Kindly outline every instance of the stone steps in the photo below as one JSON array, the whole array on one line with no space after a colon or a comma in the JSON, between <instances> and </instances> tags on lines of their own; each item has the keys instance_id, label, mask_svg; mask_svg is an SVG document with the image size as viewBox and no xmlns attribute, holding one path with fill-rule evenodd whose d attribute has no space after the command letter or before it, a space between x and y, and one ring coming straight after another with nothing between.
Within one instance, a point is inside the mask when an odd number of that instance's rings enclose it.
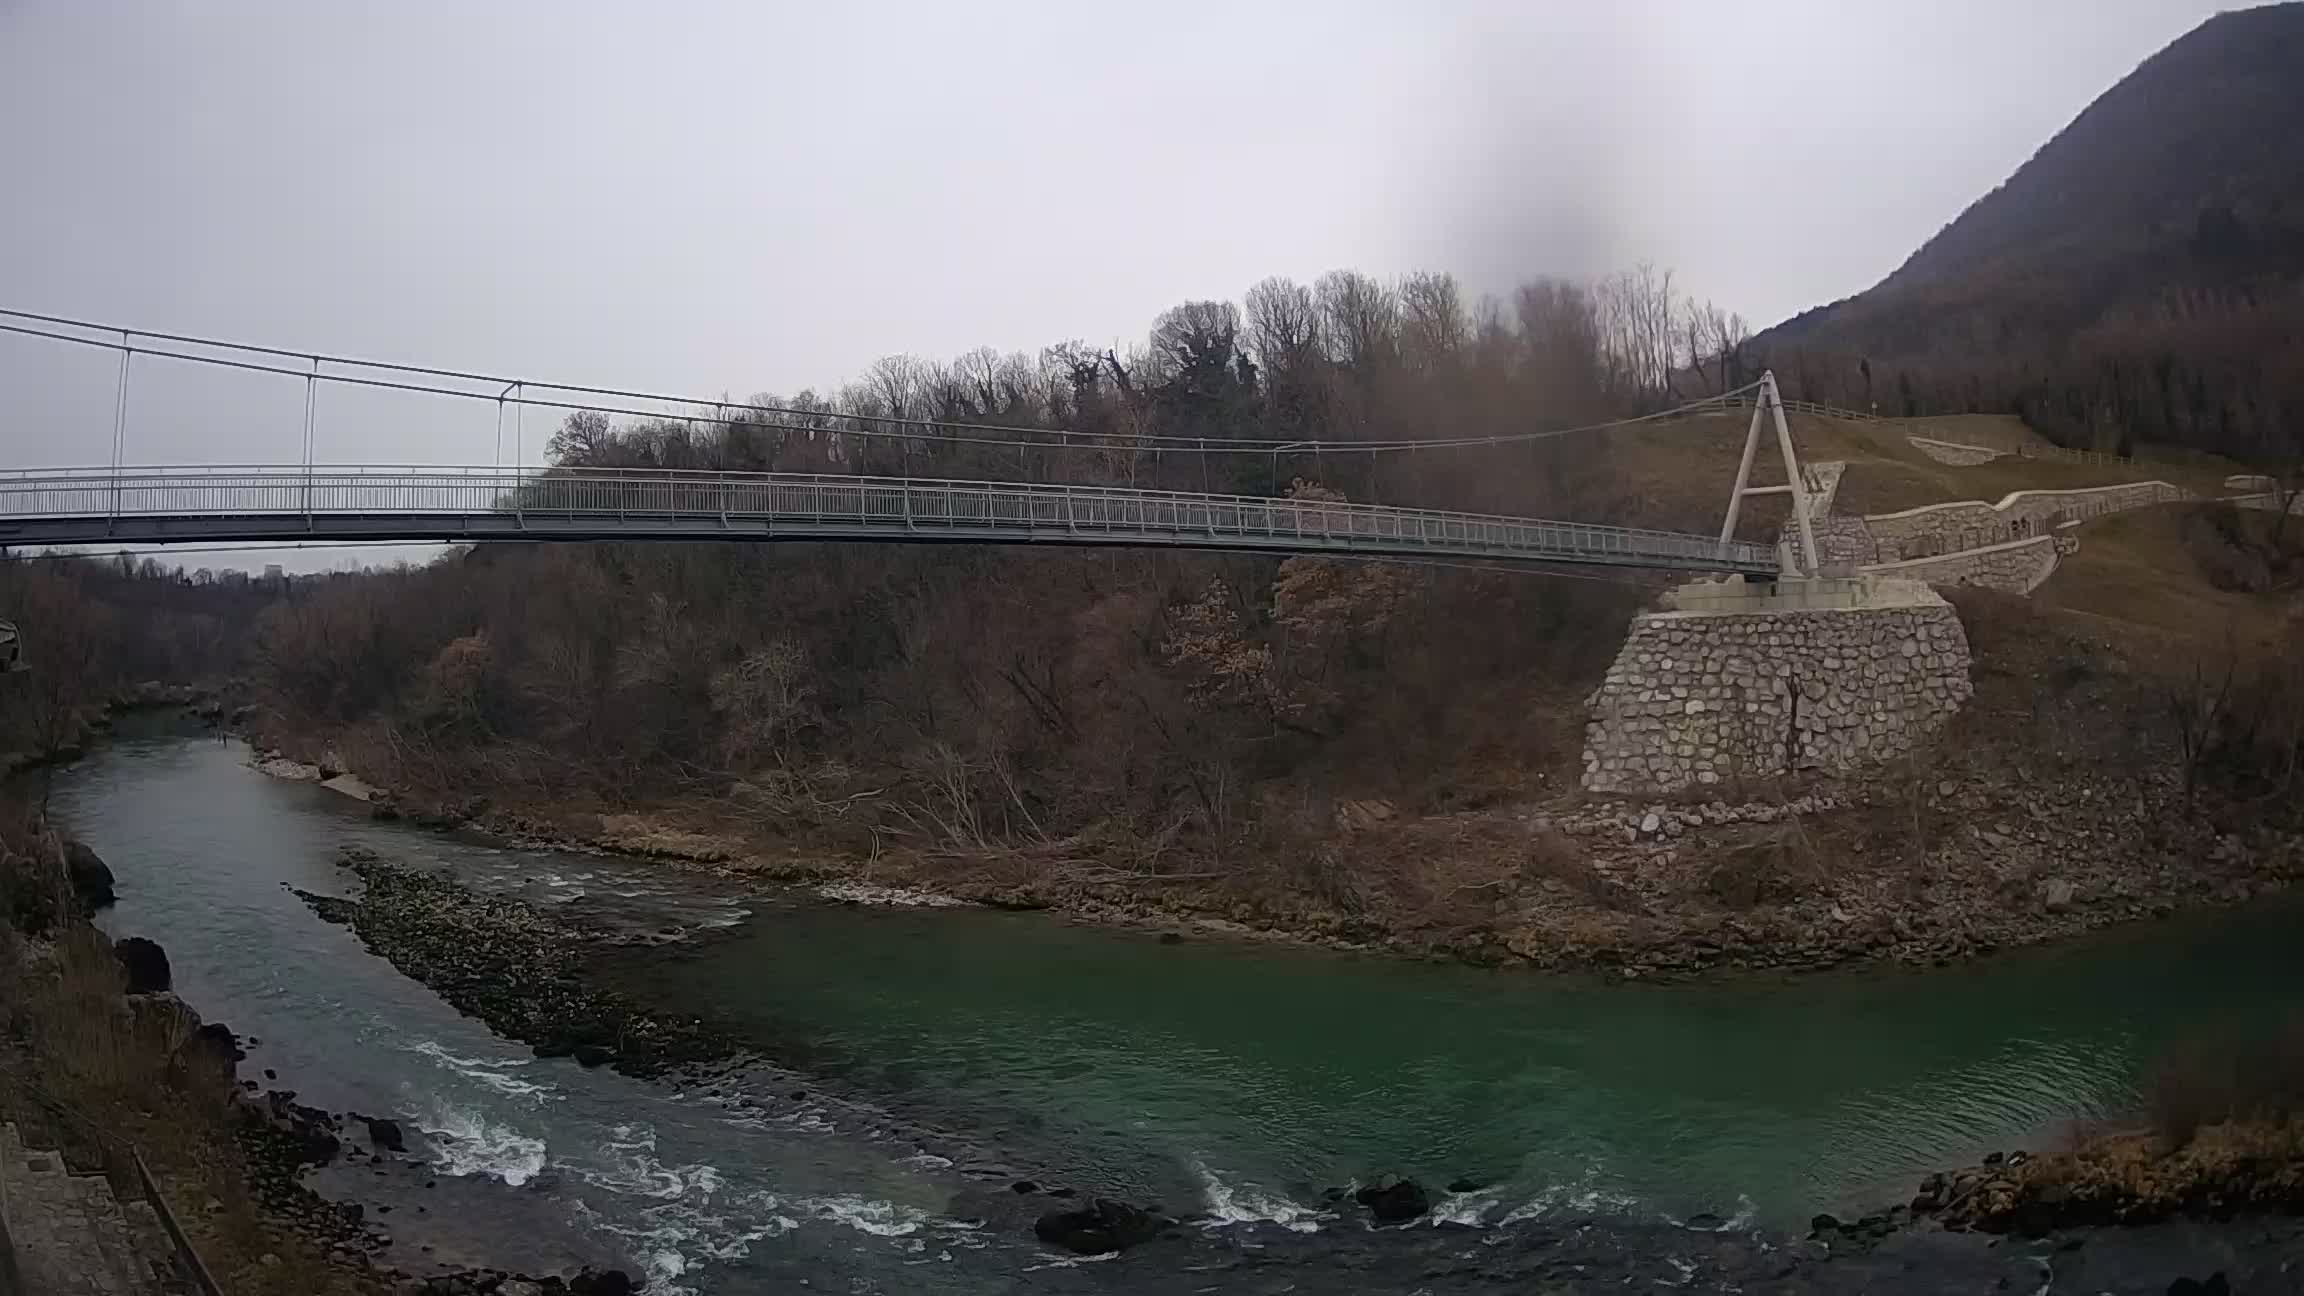
<instances>
[{"instance_id":1,"label":"stone steps","mask_svg":"<svg viewBox=\"0 0 2304 1296\"><path fill-rule=\"evenodd\" d=\"M170 1296L186 1289L175 1277L173 1251L150 1204L140 1201L121 1203L103 1174L74 1174L56 1152L29 1148L14 1124L0 1125L0 1206L26 1291L44 1296Z\"/></svg>"}]
</instances>

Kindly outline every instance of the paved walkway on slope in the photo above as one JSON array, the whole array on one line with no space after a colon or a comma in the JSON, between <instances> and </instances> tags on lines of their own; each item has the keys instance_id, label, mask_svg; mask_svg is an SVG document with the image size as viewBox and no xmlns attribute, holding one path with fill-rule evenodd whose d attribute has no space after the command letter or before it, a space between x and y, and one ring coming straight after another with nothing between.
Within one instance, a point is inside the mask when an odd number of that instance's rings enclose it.
<instances>
[{"instance_id":1,"label":"paved walkway on slope","mask_svg":"<svg viewBox=\"0 0 2304 1296\"><path fill-rule=\"evenodd\" d=\"M14 1125L0 1125L0 1202L26 1296L156 1296L166 1290L158 1274L166 1272L169 1249L157 1217L147 1202L119 1203L103 1174L72 1174L57 1153L27 1149Z\"/></svg>"}]
</instances>

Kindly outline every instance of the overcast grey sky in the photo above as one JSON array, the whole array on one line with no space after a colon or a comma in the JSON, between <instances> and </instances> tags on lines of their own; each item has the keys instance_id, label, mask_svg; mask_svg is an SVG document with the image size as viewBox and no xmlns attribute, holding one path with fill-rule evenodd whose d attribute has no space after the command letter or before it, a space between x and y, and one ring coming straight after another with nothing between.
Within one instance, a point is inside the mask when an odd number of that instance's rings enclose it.
<instances>
[{"instance_id":1,"label":"overcast grey sky","mask_svg":"<svg viewBox=\"0 0 2304 1296\"><path fill-rule=\"evenodd\" d=\"M1494 288L1535 273L1591 274L1646 259L1760 325L1872 284L2134 65L2220 7L2200 0L1526 0L1522 3L913 3L127 3L110 0L0 0L0 305L317 349L618 385L736 395L838 385L879 355L1139 338L1159 309L1191 297L1237 297L1260 276L1445 269ZM102 462L109 449L108 366L0 336L0 464ZM128 457L145 462L296 458L300 393L238 399L239 388L138 405ZM323 461L487 462L492 415L401 422L378 447L374 420L321 420Z\"/></svg>"}]
</instances>

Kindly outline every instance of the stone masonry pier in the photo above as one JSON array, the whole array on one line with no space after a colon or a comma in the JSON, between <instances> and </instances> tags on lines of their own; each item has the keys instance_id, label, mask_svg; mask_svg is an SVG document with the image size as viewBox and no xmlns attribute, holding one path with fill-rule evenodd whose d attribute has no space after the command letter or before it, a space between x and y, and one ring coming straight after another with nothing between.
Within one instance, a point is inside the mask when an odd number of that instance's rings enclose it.
<instances>
[{"instance_id":1,"label":"stone masonry pier","mask_svg":"<svg viewBox=\"0 0 2304 1296\"><path fill-rule=\"evenodd\" d=\"M1771 586L1735 578L1683 586L1666 595L1662 609L1635 616L1626 642L1591 701L1582 781L1589 791L1614 794L1654 794L1812 770L1844 770L1896 756L1942 725L1971 696L1969 647L1955 610L1922 582L1868 577L1842 580L1787 580Z\"/></svg>"}]
</instances>

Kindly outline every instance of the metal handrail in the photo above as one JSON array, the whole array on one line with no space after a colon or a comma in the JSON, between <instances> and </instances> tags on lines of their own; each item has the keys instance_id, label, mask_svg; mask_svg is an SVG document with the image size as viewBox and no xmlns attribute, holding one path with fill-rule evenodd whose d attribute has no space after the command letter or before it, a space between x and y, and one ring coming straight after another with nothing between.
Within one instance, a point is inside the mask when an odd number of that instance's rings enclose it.
<instances>
[{"instance_id":1,"label":"metal handrail","mask_svg":"<svg viewBox=\"0 0 2304 1296\"><path fill-rule=\"evenodd\" d=\"M202 1296L226 1296L223 1290L189 1239L136 1144L106 1131L95 1119L12 1068L6 1075L8 1082L22 1089L39 1105L74 1128L77 1134L96 1145L106 1158L108 1173L123 1170L132 1175L143 1198L152 1207L175 1252L179 1268Z\"/></svg>"},{"instance_id":2,"label":"metal handrail","mask_svg":"<svg viewBox=\"0 0 2304 1296\"><path fill-rule=\"evenodd\" d=\"M1862 422L1881 422L1898 421L1893 417L1832 406L1813 401L1785 398L1781 402L1785 412ZM1760 399L1756 393L1739 392L1717 397L1706 398L1693 404L1690 408L1717 406L1721 412L1748 408Z\"/></svg>"},{"instance_id":3,"label":"metal handrail","mask_svg":"<svg viewBox=\"0 0 2304 1296\"><path fill-rule=\"evenodd\" d=\"M173 528L155 539L178 539L229 528L218 520L361 519L389 532L392 518L429 519L413 533L500 534L505 520L605 522L635 534L659 533L665 520L711 523L728 530L796 524L862 537L891 531L956 538L1056 538L1103 544L1138 536L1154 543L1220 544L1236 540L1244 548L1425 550L1544 561L1594 561L1757 571L1773 570L1777 556L1765 545L1650 529L1339 501L1183 492L1108 486L965 481L925 478L698 470L261 465L28 470L0 478L0 540L13 523L16 542L64 542L58 528L24 524L68 524L86 542L121 533L120 523L144 518Z\"/></svg>"}]
</instances>

